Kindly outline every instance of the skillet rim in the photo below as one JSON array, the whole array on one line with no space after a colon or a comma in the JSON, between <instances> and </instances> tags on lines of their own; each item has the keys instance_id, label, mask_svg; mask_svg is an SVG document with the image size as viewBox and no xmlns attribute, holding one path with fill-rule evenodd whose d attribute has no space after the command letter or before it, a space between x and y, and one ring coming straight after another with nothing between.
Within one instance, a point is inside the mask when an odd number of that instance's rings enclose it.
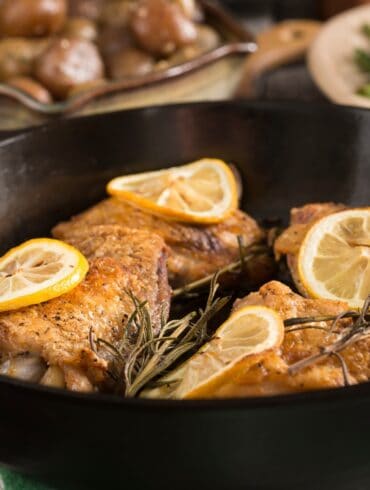
<instances>
[{"instance_id":1,"label":"skillet rim","mask_svg":"<svg viewBox=\"0 0 370 490\"><path fill-rule=\"evenodd\" d=\"M238 410L286 407L304 407L308 404L322 405L334 401L352 403L370 396L370 381L351 386L279 395L238 398L205 399L193 400L176 400L133 398L127 398L118 395L95 393L83 393L48 387L0 375L0 391L3 386L22 391L25 396L36 395L57 400L66 400L76 404L117 407L136 410L140 409L144 410L151 409L210 410L215 411L228 409ZM54 132L61 128L77 126L87 120L96 120L114 118L122 114L138 114L173 111L198 107L211 108L233 108L238 111L259 110L272 110L277 113L286 112L347 114L367 116L370 124L370 113L369 109L351 106L323 104L322 102L308 102L285 100L248 101L242 98L232 100L198 102L161 105L76 117L69 119L60 119L44 125L12 135L0 142L0 150L29 138L49 132Z\"/></svg>"},{"instance_id":2,"label":"skillet rim","mask_svg":"<svg viewBox=\"0 0 370 490\"><path fill-rule=\"evenodd\" d=\"M190 108L204 107L205 108L219 107L232 108L239 111L251 109L272 110L276 112L300 112L304 113L311 112L350 114L368 115L370 124L370 110L366 108L348 105L343 105L327 103L319 101L294 101L290 99L248 100L243 98L238 97L229 100L184 102L165 104L160 104L146 107L126 109L109 112L88 115L76 116L69 118L62 117L45 123L35 127L28 127L17 130L0 130L0 149L28 137L45 133L69 126L79 125L81 122L93 120L103 120L118 117L123 114L143 114L148 113L173 111Z\"/></svg>"}]
</instances>

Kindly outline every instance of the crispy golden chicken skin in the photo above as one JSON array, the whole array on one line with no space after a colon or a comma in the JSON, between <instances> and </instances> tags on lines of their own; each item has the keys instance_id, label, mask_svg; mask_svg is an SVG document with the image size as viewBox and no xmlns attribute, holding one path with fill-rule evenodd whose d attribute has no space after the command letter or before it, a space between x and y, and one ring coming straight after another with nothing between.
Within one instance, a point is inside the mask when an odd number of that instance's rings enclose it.
<instances>
[{"instance_id":1,"label":"crispy golden chicken skin","mask_svg":"<svg viewBox=\"0 0 370 490\"><path fill-rule=\"evenodd\" d=\"M276 257L286 256L288 266L295 284L301 293L305 295L305 290L298 277L297 266L298 255L300 247L309 229L320 219L331 214L344 210L346 208L343 204L329 203L315 203L305 205L299 208L295 208L291 209L290 226L277 238L274 248Z\"/></svg>"},{"instance_id":2,"label":"crispy golden chicken skin","mask_svg":"<svg viewBox=\"0 0 370 490\"><path fill-rule=\"evenodd\" d=\"M306 329L293 332L286 332L282 346L279 350L267 352L250 357L236 377L213 394L214 397L232 397L263 396L322 389L344 385L343 371L337 358L331 357L293 374L288 373L288 366L319 352L321 347L331 344L337 339L340 331L346 326L348 320L341 320L338 324L338 333L331 333L315 329ZM235 309L250 305L262 305L273 309L279 313L284 320L290 318L324 315L337 315L349 309L346 303L328 300L306 299L295 293L288 287L278 281L271 281L265 285L257 292L251 294L235 303ZM367 381L370 377L370 340L363 340L346 348L341 353L349 369L350 376L353 383ZM327 325L322 322L321 326Z\"/></svg>"},{"instance_id":3,"label":"crispy golden chicken skin","mask_svg":"<svg viewBox=\"0 0 370 490\"><path fill-rule=\"evenodd\" d=\"M146 230L161 236L169 248L168 269L170 282L173 287L178 287L214 273L224 266L238 259L239 253L237 237L241 236L245 246L259 242L264 238L264 234L255 221L251 217L239 210L233 213L230 217L220 224L204 226L198 226L169 221L128 204L115 198L110 198L101 202L67 222L58 224L53 230L53 235L57 238L65 240L81 227L103 224L113 224Z\"/></svg>"},{"instance_id":4,"label":"crispy golden chicken skin","mask_svg":"<svg viewBox=\"0 0 370 490\"><path fill-rule=\"evenodd\" d=\"M68 241L82 251L89 259L90 269L84 281L70 292L47 302L17 310L0 314L0 353L10 358L26 353L40 357L51 369L48 377L62 377L67 388L82 391L89 391L105 382L107 376L108 362L97 356L91 348L89 340L90 328L96 338L101 338L113 344L119 339L130 315L134 309L133 303L127 293L128 290L141 300L147 300L154 327L157 331L160 327L161 314L168 315L170 300L170 290L167 278L165 244L159 236L143 231L108 225L82 228ZM47 384L55 384L48 379Z\"/></svg>"}]
</instances>

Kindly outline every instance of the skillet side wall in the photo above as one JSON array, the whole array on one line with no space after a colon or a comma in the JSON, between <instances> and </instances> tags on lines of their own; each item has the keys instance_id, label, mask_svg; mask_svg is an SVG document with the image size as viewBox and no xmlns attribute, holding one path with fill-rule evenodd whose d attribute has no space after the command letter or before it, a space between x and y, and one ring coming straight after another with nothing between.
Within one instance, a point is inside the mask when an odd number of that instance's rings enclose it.
<instances>
[{"instance_id":1,"label":"skillet side wall","mask_svg":"<svg viewBox=\"0 0 370 490\"><path fill-rule=\"evenodd\" d=\"M98 403L88 400L37 392L4 384L0 391L1 416L0 435L0 461L62 490L85 489L173 489L268 490L320 490L325 489L362 490L369 487L370 475L368 457L370 446L369 393L351 399L347 396L322 401L319 396L308 397L297 403L244 405L240 402L204 406L190 403L172 405L139 403Z\"/></svg>"},{"instance_id":2,"label":"skillet side wall","mask_svg":"<svg viewBox=\"0 0 370 490\"><path fill-rule=\"evenodd\" d=\"M278 398L264 402L245 401L225 403L157 404L128 401L101 401L34 389L0 378L0 462L39 477L59 488L127 488L285 489L316 489L327 488L359 490L370 483L368 456L370 448L370 384L327 394L307 394L291 404ZM290 207L307 202L333 200L358 205L369 204L370 113L358 110L291 104L238 102L152 108L60 122L0 145L0 242L1 252L27 238L47 234L53 225L102 198L106 181L120 173L156 169L206 156L219 157L238 164L244 183L243 207L255 217L282 217L287 222Z\"/></svg>"}]
</instances>

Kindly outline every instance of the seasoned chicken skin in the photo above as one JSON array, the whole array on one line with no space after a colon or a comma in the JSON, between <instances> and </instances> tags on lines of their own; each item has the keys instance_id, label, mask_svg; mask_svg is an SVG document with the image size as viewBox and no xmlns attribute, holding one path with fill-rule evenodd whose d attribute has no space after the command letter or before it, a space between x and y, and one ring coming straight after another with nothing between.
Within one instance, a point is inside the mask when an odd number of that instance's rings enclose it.
<instances>
[{"instance_id":1,"label":"seasoned chicken skin","mask_svg":"<svg viewBox=\"0 0 370 490\"><path fill-rule=\"evenodd\" d=\"M28 353L40 357L55 370L49 374L59 376L61 370L67 388L83 391L88 391L101 385L107 378L108 362L97 356L91 348L89 340L89 333L91 328L95 338L100 338L113 344L119 339L130 315L134 309L132 302L127 294L128 290L141 300L147 300L154 327L158 332L162 311L165 318L169 314L170 290L167 279L166 263L166 246L159 236L143 231L108 225L82 228L69 241L86 255L90 264L90 269L84 281L70 292L44 303L0 314L0 353L11 358L18 355Z\"/></svg>"},{"instance_id":2,"label":"seasoned chicken skin","mask_svg":"<svg viewBox=\"0 0 370 490\"><path fill-rule=\"evenodd\" d=\"M238 375L211 396L218 397L230 397L263 396L343 386L344 382L342 368L337 358L333 357L326 358L320 362L299 371L295 375L288 373L288 366L319 352L321 347L331 344L338 338L339 333L347 324L348 320L340 320L338 324L338 333L331 333L315 329L305 329L293 332L286 332L283 343L280 349L263 353L249 358L244 364ZM283 319L311 316L337 315L349 309L346 303L328 300L314 299L306 299L295 293L288 287L278 281L272 281L263 286L258 292L252 293L245 298L237 301L233 308L237 309L249 305L262 305L273 309L279 313ZM341 353L349 369L351 382L356 383L367 381L370 377L370 340L363 340L346 348ZM319 326L326 326L324 322Z\"/></svg>"},{"instance_id":3,"label":"seasoned chicken skin","mask_svg":"<svg viewBox=\"0 0 370 490\"><path fill-rule=\"evenodd\" d=\"M134 295L143 300L147 300L150 308L153 327L155 333L159 333L162 315L167 318L169 314L171 293L169 285L166 264L168 250L163 241L158 235L141 230L122 227L118 225L98 225L89 227L81 227L69 236L66 236L65 241L80 250L83 255L90 261L104 257L110 257L117 261L124 269L125 273L130 273L130 281L134 283L135 290L141 293L137 295L133 289Z\"/></svg>"},{"instance_id":4,"label":"seasoned chicken skin","mask_svg":"<svg viewBox=\"0 0 370 490\"><path fill-rule=\"evenodd\" d=\"M103 224L114 224L146 230L161 236L169 248L168 268L171 285L177 287L191 282L214 273L224 266L238 259L239 251L237 237L240 236L245 246L259 242L264 238L264 234L255 221L249 216L241 211L236 211L222 223L214 225L198 226L169 221L128 204L115 198L110 198L101 202L67 222L58 224L53 230L53 235L57 238L64 240L84 226L89 226Z\"/></svg>"},{"instance_id":5,"label":"seasoned chicken skin","mask_svg":"<svg viewBox=\"0 0 370 490\"><path fill-rule=\"evenodd\" d=\"M286 256L288 266L295 284L301 293L305 295L305 290L298 277L297 266L298 255L300 247L306 235L311 227L320 219L331 214L344 210L346 208L343 204L329 203L315 203L305 205L299 208L293 208L291 211L290 222L290 226L279 236L274 245L275 253L277 257Z\"/></svg>"}]
</instances>

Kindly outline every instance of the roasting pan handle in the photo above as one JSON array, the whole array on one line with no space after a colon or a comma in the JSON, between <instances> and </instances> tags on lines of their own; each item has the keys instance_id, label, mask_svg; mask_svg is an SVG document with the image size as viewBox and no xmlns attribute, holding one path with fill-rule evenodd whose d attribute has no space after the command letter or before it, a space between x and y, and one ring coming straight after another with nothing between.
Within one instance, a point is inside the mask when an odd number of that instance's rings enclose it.
<instances>
[{"instance_id":1,"label":"roasting pan handle","mask_svg":"<svg viewBox=\"0 0 370 490\"><path fill-rule=\"evenodd\" d=\"M256 98L256 82L259 77L268 71L303 58L322 25L320 22L311 20L290 20L279 23L258 35L256 40L258 48L256 52L247 57L243 70L242 78L235 93L235 97L252 98Z\"/></svg>"}]
</instances>

